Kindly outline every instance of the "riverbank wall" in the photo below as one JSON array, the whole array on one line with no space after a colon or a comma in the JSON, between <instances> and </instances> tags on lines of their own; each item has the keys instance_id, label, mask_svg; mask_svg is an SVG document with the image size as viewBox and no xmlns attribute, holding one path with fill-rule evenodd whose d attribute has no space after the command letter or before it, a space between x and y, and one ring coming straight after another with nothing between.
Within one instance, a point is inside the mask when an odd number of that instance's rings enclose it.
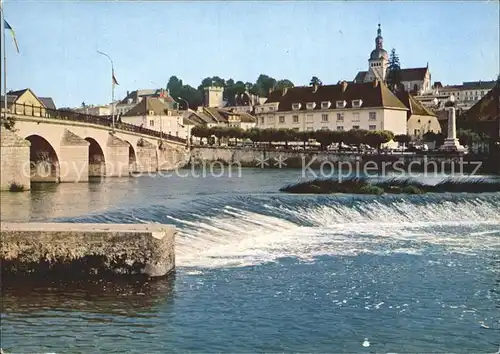
<instances>
[{"instance_id":1,"label":"riverbank wall","mask_svg":"<svg viewBox=\"0 0 500 354\"><path fill-rule=\"evenodd\" d=\"M418 153L367 153L320 151L306 151L269 149L194 147L191 152L189 166L201 166L214 163L242 167L277 168L308 168L315 169L334 168L367 171L427 171L431 172L450 171L457 173L500 173L500 160L494 156L482 156L459 153L442 153L438 152Z\"/></svg>"},{"instance_id":2,"label":"riverbank wall","mask_svg":"<svg viewBox=\"0 0 500 354\"><path fill-rule=\"evenodd\" d=\"M113 276L118 275L145 275L151 277L162 277L175 269L175 227L167 225L147 224L87 224L65 223L1 223L1 232L2 246L0 252L2 276L11 276L36 275L69 278L91 275Z\"/></svg>"}]
</instances>

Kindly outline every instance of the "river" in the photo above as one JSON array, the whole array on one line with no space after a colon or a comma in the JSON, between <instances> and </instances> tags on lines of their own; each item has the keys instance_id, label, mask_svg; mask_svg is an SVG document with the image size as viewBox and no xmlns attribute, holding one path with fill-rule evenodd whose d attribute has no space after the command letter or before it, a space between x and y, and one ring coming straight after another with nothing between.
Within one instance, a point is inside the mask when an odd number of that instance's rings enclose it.
<instances>
[{"instance_id":1,"label":"river","mask_svg":"<svg viewBox=\"0 0 500 354\"><path fill-rule=\"evenodd\" d=\"M161 176L112 179L86 184L39 185L30 193L2 193L1 198L2 220L126 223L152 222L174 224L179 230L176 242L176 273L165 279L146 282L142 280L90 280L57 282L37 281L9 284L3 288L1 346L5 352L295 352L458 352L495 353L500 345L500 193L475 195L456 194L413 196L291 195L278 192L278 188L301 179L299 170L275 170L243 169L241 176Z\"/></svg>"}]
</instances>

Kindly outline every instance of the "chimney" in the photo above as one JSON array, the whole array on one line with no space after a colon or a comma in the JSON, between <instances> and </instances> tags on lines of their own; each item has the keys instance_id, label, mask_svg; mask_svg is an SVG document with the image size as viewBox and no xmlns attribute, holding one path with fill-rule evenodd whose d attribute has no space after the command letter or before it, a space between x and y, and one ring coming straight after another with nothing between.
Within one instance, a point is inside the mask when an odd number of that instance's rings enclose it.
<instances>
[{"instance_id":1,"label":"chimney","mask_svg":"<svg viewBox=\"0 0 500 354\"><path fill-rule=\"evenodd\" d=\"M127 89L127 97L130 93Z\"/></svg>"},{"instance_id":2,"label":"chimney","mask_svg":"<svg viewBox=\"0 0 500 354\"><path fill-rule=\"evenodd\" d=\"M378 79L374 79L373 83L373 87L376 87L374 88L378 87L379 83L379 80Z\"/></svg>"},{"instance_id":3,"label":"chimney","mask_svg":"<svg viewBox=\"0 0 500 354\"><path fill-rule=\"evenodd\" d=\"M341 82L342 92L345 92L347 88L348 85L346 81L343 81Z\"/></svg>"},{"instance_id":4,"label":"chimney","mask_svg":"<svg viewBox=\"0 0 500 354\"><path fill-rule=\"evenodd\" d=\"M314 84L313 87L313 93L317 92L318 86L318 84Z\"/></svg>"},{"instance_id":5,"label":"chimney","mask_svg":"<svg viewBox=\"0 0 500 354\"><path fill-rule=\"evenodd\" d=\"M287 86L286 88L285 86L282 91L282 96L286 95L286 94L288 90Z\"/></svg>"}]
</instances>

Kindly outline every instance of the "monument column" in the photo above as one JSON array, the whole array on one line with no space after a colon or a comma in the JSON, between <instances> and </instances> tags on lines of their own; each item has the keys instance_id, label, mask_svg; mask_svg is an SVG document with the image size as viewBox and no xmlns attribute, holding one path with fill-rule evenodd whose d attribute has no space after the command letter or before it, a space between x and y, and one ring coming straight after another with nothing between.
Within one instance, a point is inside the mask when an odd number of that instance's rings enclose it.
<instances>
[{"instance_id":1,"label":"monument column","mask_svg":"<svg viewBox=\"0 0 500 354\"><path fill-rule=\"evenodd\" d=\"M463 151L465 150L463 146L461 146L456 136L456 115L455 102L454 104L455 99L454 95L451 95L448 102L445 104L445 108L448 113L448 135L443 144L442 149L448 151Z\"/></svg>"}]
</instances>

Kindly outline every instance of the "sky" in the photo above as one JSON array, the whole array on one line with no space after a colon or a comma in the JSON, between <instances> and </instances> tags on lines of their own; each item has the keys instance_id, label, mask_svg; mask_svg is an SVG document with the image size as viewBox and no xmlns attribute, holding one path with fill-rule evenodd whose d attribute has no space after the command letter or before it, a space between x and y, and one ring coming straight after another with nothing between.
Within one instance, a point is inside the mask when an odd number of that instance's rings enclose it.
<instances>
[{"instance_id":1,"label":"sky","mask_svg":"<svg viewBox=\"0 0 500 354\"><path fill-rule=\"evenodd\" d=\"M7 90L30 88L39 96L53 98L58 107L77 107L83 102L90 104L105 104L111 101L110 61L95 51L105 52L112 57L119 86L115 89L115 99L123 98L129 90L165 87L170 77L174 75L196 88L203 78L211 76L254 82L261 73L280 79L289 79L296 85L307 85L312 76L317 76L326 84L334 84L341 80L353 80L358 71L367 70L369 53L374 49L377 25L380 21L386 50L396 49L403 68L429 66L433 81L440 81L444 84L459 84L465 81L494 80L499 72L499 1L494 1L317 1L92 1L3 0L6 19L15 31L20 50L18 55L8 32L6 37L7 63Z\"/></svg>"}]
</instances>

